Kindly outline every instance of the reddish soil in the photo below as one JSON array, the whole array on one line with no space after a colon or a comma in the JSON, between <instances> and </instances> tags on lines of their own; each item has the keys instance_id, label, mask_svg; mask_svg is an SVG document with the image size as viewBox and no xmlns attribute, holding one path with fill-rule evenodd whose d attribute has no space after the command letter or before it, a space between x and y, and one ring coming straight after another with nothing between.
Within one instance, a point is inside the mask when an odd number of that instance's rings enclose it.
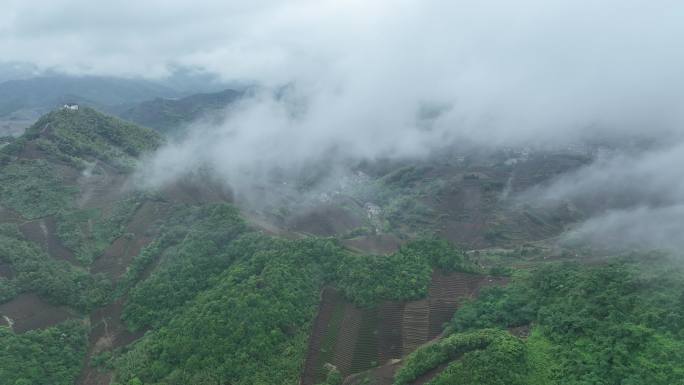
<instances>
[{"instance_id":1,"label":"reddish soil","mask_svg":"<svg viewBox=\"0 0 684 385\"><path fill-rule=\"evenodd\" d=\"M307 356L300 381L301 385L313 385L322 381L323 377L320 370L325 363L320 362L320 354L323 340L330 323L336 303L340 300L339 295L336 290L329 288L325 288L321 294L321 301L319 305L319 310L310 334L308 351Z\"/></svg>"},{"instance_id":2,"label":"reddish soil","mask_svg":"<svg viewBox=\"0 0 684 385\"><path fill-rule=\"evenodd\" d=\"M380 234L378 235L372 235L342 240L341 244L351 249L366 253L375 254L390 254L396 252L403 242L398 238L389 234Z\"/></svg>"},{"instance_id":3,"label":"reddish soil","mask_svg":"<svg viewBox=\"0 0 684 385\"><path fill-rule=\"evenodd\" d=\"M405 303L394 301L387 301L380 306L379 311L379 328L378 332L379 346L379 364L383 365L394 359L401 359L403 350L402 335L402 315L404 311Z\"/></svg>"},{"instance_id":4,"label":"reddish soil","mask_svg":"<svg viewBox=\"0 0 684 385\"><path fill-rule=\"evenodd\" d=\"M191 204L219 202L233 202L233 196L231 192L218 182L207 179L201 180L195 180L191 177L177 182L164 188L161 193L164 198L171 202Z\"/></svg>"},{"instance_id":5,"label":"reddish soil","mask_svg":"<svg viewBox=\"0 0 684 385\"><path fill-rule=\"evenodd\" d=\"M362 321L362 311L349 303L345 303L345 307L344 316L340 328L336 331L331 331L337 333L337 343L334 350L332 364L336 366L340 372L345 376L351 373L351 369Z\"/></svg>"},{"instance_id":6,"label":"reddish soil","mask_svg":"<svg viewBox=\"0 0 684 385\"><path fill-rule=\"evenodd\" d=\"M442 333L444 324L450 321L460 304L464 299L473 298L477 296L483 287L495 285L506 285L509 279L505 277L499 277L476 275L457 272L445 274L435 270L429 291L430 311L430 328L429 335L431 340Z\"/></svg>"},{"instance_id":7,"label":"reddish soil","mask_svg":"<svg viewBox=\"0 0 684 385\"><path fill-rule=\"evenodd\" d=\"M134 257L138 255L141 249L153 240L147 237L139 238L128 237L124 236L115 240L93 264L90 271L94 274L103 273L114 279L120 278L125 272Z\"/></svg>"},{"instance_id":8,"label":"reddish soil","mask_svg":"<svg viewBox=\"0 0 684 385\"><path fill-rule=\"evenodd\" d=\"M345 233L356 228L364 225L364 219L348 210L335 205L323 205L301 213L299 213L286 221L286 227L294 231L324 236L332 236Z\"/></svg>"},{"instance_id":9,"label":"reddish soil","mask_svg":"<svg viewBox=\"0 0 684 385\"><path fill-rule=\"evenodd\" d=\"M46 251L53 258L67 261L73 264L79 264L75 258L72 251L65 247L57 236L56 223L55 217L51 216L45 218L24 223L20 226L20 230L24 237L30 241L38 245Z\"/></svg>"},{"instance_id":10,"label":"reddish soil","mask_svg":"<svg viewBox=\"0 0 684 385\"><path fill-rule=\"evenodd\" d=\"M309 344L309 350L302 377L302 385L310 385L323 380L322 369L325 362L321 362L321 347L323 342L334 336L336 342L331 362L347 379L344 384L355 384L363 379L353 373L362 373L375 379L380 384L390 384L397 364L396 360L406 356L420 346L435 340L442 334L444 324L449 322L460 304L465 299L475 297L481 288L490 285L504 285L508 279L480 275L461 273L444 273L434 271L427 298L420 300L408 302L387 301L372 309L358 309L335 292L331 290L324 291L317 318L313 326ZM340 326L335 331L328 328L335 306L344 306L344 315ZM366 370L377 365L376 369Z\"/></svg>"},{"instance_id":11,"label":"reddish soil","mask_svg":"<svg viewBox=\"0 0 684 385\"><path fill-rule=\"evenodd\" d=\"M33 293L24 293L10 301L0 305L0 316L6 316L13 320L13 331L20 333L25 332L30 330L46 328L57 324L69 319L78 317L75 312L65 307L52 305L46 302Z\"/></svg>"},{"instance_id":12,"label":"reddish soil","mask_svg":"<svg viewBox=\"0 0 684 385\"><path fill-rule=\"evenodd\" d=\"M403 356L413 352L419 346L429 341L429 299L423 299L421 300L408 302L404 308L402 316L402 344Z\"/></svg>"},{"instance_id":13,"label":"reddish soil","mask_svg":"<svg viewBox=\"0 0 684 385\"><path fill-rule=\"evenodd\" d=\"M357 373L368 370L379 365L379 353L378 328L379 330L378 309L377 308L364 309L352 360L352 364L350 369L350 373Z\"/></svg>"},{"instance_id":14,"label":"reddish soil","mask_svg":"<svg viewBox=\"0 0 684 385\"><path fill-rule=\"evenodd\" d=\"M95 368L90 365L90 358L106 350L111 350L125 346L133 342L142 336L145 332L130 333L121 320L121 314L123 310L124 299L121 299L103 308L93 311L90 316L91 328L88 352L80 375L76 382L79 385L106 385L110 383L112 375L111 371L105 371Z\"/></svg>"}]
</instances>

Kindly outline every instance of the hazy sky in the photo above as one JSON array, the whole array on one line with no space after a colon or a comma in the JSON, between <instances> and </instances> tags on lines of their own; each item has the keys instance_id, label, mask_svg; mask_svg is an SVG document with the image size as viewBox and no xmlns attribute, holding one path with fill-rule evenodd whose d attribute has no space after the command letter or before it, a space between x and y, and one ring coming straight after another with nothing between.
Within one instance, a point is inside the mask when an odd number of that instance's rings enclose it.
<instances>
[{"instance_id":1,"label":"hazy sky","mask_svg":"<svg viewBox=\"0 0 684 385\"><path fill-rule=\"evenodd\" d=\"M554 184L543 196L570 197L585 194L610 194L609 189L592 190L607 180L617 180L621 189L634 187L634 194L644 198L607 219L614 222L636 213L664 214L669 204L679 214L684 204L683 130L684 116L684 3L680 0L520 0L488 0L230 1L179 1L5 0L0 15L0 58L5 61L28 62L42 68L77 74L164 77L173 66L185 66L219 74L226 80L251 80L267 87L290 84L286 98L276 100L266 92L231 109L224 124L200 128L185 142L168 145L152 161L154 174L159 181L206 162L228 178L246 174L261 175L276 167L297 167L335 155L345 159L427 154L433 146L463 139L486 145L507 145L533 142L554 143L600 137L621 138L631 135L657 139L665 145L649 153L598 163ZM429 122L418 119L426 109L441 112ZM637 179L655 183L651 187L629 183ZM683 218L677 228L684 231Z\"/></svg>"},{"instance_id":2,"label":"hazy sky","mask_svg":"<svg viewBox=\"0 0 684 385\"><path fill-rule=\"evenodd\" d=\"M308 98L349 105L359 119L354 124L388 125L397 123L396 112L413 115L421 102L451 106L443 121L451 132L457 124L459 132L485 140L507 141L523 137L550 139L602 125L604 130L644 130L646 124L656 130L671 129L682 122L681 104L684 99L684 50L680 49L684 30L684 3L676 0L648 1L621 0L581 1L524 0L515 2L500 0L475 0L273 1L179 1L167 0L102 2L86 0L5 0L0 15L0 59L33 63L41 67L76 73L156 77L165 75L172 66L189 66L217 73L229 80L253 80L265 85L280 85L294 82Z\"/></svg>"}]
</instances>

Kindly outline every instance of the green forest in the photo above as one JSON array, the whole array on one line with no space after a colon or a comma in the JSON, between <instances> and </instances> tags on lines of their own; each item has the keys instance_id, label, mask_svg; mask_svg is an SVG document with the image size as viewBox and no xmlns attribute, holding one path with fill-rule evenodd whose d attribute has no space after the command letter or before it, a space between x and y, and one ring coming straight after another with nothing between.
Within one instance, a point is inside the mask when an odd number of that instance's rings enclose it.
<instances>
[{"instance_id":1,"label":"green forest","mask_svg":"<svg viewBox=\"0 0 684 385\"><path fill-rule=\"evenodd\" d=\"M507 215L519 215L523 224L542 227L542 237L564 219L553 219L556 212L533 217L527 207L520 212L496 211L496 223L480 232L504 232L505 237L482 235L476 242L494 242L495 246L472 250L440 236L438 222L425 196L480 191L487 200L503 187L496 181L479 181L479 174L463 173L440 180L426 178L438 168L398 166L352 191L354 199L378 202L384 215L327 237L290 231L278 236L255 225L238 205L223 200L181 199L178 185L156 191L123 190L97 205L85 204L84 192L97 182L82 182L92 174L98 180L126 181L142 155L157 148L165 140L154 132L84 108L76 112L59 110L44 116L21 137L0 147L0 268L0 307L31 293L52 306L68 309L69 320L20 333L3 319L0 328L0 385L72 385L86 369L109 375L113 385L230 385L300 384L325 289L341 293L329 325L342 328L347 308L370 316L359 322L358 334L371 341L380 332L371 326L387 303L403 307L429 297L434 275L472 277L474 282L493 282L494 277L507 284L468 288L468 298L457 298L458 310L449 312L446 324L435 324L437 338L423 343L396 363L392 384L469 385L657 385L684 384L684 272L677 255L663 252L593 255L589 249L566 251L547 261L551 248L541 241L509 245L517 239ZM93 321L98 310L121 303L117 319L137 340L119 346L90 340L93 330L109 325ZM364 252L344 242L383 236L399 240L396 248L386 253ZM329 369L326 385L340 385L345 377L327 362L318 365ZM324 340L325 359L333 357L337 335ZM385 364L374 358L360 365L370 373ZM106 264L116 241L122 245L112 266ZM197 196L209 186L194 186L188 195ZM55 244L68 252L55 258ZM374 385L370 376L355 384ZM143 230L131 227L131 223L146 224ZM449 185L465 179L465 187Z\"/></svg>"},{"instance_id":2,"label":"green forest","mask_svg":"<svg viewBox=\"0 0 684 385\"><path fill-rule=\"evenodd\" d=\"M506 288L492 288L458 310L448 328L449 337L435 344L418 350L409 357L396 378L395 385L406 384L440 365L447 365L445 370L431 380L429 384L651 384L684 384L684 309L681 305L684 292L684 275L678 260L662 255L622 256L609 264L597 266L556 263L533 270L518 277ZM506 332L521 326L530 329L529 335L521 339Z\"/></svg>"}]
</instances>

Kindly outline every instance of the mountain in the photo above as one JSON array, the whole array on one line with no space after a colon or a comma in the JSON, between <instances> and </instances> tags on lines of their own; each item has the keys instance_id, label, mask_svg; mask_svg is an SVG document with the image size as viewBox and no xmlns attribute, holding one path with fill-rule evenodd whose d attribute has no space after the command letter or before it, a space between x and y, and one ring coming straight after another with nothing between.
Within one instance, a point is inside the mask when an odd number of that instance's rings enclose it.
<instances>
[{"instance_id":1,"label":"mountain","mask_svg":"<svg viewBox=\"0 0 684 385\"><path fill-rule=\"evenodd\" d=\"M140 101L162 96L170 97L179 95L177 91L159 84L150 81L139 79L126 79L90 76L78 77L53 75L55 76L44 76L18 80L11 80L0 83L0 116L10 114L22 110L35 110L43 113L65 103L88 103L94 106L115 105Z\"/></svg>"},{"instance_id":2,"label":"mountain","mask_svg":"<svg viewBox=\"0 0 684 385\"><path fill-rule=\"evenodd\" d=\"M144 126L153 128L161 132L167 133L175 131L183 125L201 118L206 118L210 119L219 117L221 112L230 104L235 102L245 95L245 90L229 89L214 93L200 93L177 99L158 98L140 103L132 107L124 108L115 113L122 118Z\"/></svg>"},{"instance_id":3,"label":"mountain","mask_svg":"<svg viewBox=\"0 0 684 385\"><path fill-rule=\"evenodd\" d=\"M89 178L78 178L83 171L116 174L129 172L133 168L138 156L157 147L161 142L160 136L153 131L102 114L90 108L85 107L78 110L60 109L43 116L21 136L0 149L0 162L3 166L0 204L28 218L35 218L55 213L67 205L68 196L74 195L70 191Z\"/></svg>"},{"instance_id":4,"label":"mountain","mask_svg":"<svg viewBox=\"0 0 684 385\"><path fill-rule=\"evenodd\" d=\"M258 208L233 197L223 182L201 170L162 188L142 189L132 174L146 154L163 145L164 139L155 131L81 106L50 111L17 138L0 139L0 347L0 385L205 384L406 384L529 385L598 383L675 384L684 381L684 306L684 271L678 257L655 251L617 255L557 242L561 234L594 208L567 202L558 208L509 203L504 197L573 172L591 161L590 155L558 151L468 151L455 148L427 159L395 161L377 160L361 162L326 191L315 186L324 163L304 172L301 180L278 181L262 189L279 197ZM162 101L150 105L212 111L236 95L228 93L168 104Z\"/></svg>"}]
</instances>

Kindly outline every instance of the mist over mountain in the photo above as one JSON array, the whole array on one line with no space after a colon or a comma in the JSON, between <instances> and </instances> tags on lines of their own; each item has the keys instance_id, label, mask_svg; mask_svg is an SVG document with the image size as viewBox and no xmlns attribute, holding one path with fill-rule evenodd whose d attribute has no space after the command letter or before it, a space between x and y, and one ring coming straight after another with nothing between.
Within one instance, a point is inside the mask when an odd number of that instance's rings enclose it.
<instances>
[{"instance_id":1,"label":"mist over mountain","mask_svg":"<svg viewBox=\"0 0 684 385\"><path fill-rule=\"evenodd\" d=\"M667 385L684 383L684 149L684 48L684 4L680 1L413 0L169 1L6 0L0 20L0 385L450 385Z\"/></svg>"},{"instance_id":2,"label":"mist over mountain","mask_svg":"<svg viewBox=\"0 0 684 385\"><path fill-rule=\"evenodd\" d=\"M158 98L140 103L132 106L128 105L118 106L112 109L115 114L122 118L144 126L154 128L162 132L178 134L186 126L196 122L201 119L223 120L224 115L223 111L245 94L244 90L228 89L213 93L204 93L194 94L181 98L170 99L166 98Z\"/></svg>"},{"instance_id":3,"label":"mist over mountain","mask_svg":"<svg viewBox=\"0 0 684 385\"><path fill-rule=\"evenodd\" d=\"M394 6L390 17L379 18L385 7L359 7L359 13L335 14L335 6L324 2L311 13L299 14L286 7L277 10L276 25L291 28L290 17L296 13L298 25L320 30L319 39L305 40L298 29L292 30L285 47L318 55L318 63L330 63L311 68L314 61L309 55L287 58L292 61L279 69L292 84L280 99L267 92L244 102L228 112L224 124L199 126L196 135L162 150L151 163L153 177L147 181L173 179L173 175L206 163L238 188L249 184L244 178L267 179L268 174L281 169L297 171L309 164L331 159L350 161L428 156L438 147L466 143L487 148L565 146L599 140L617 147L629 142L679 143L682 139L682 81L678 69L684 60L680 51L669 49L681 32L676 14L680 5L670 2L657 10L635 2L544 4L531 1L514 7L497 1L480 4L429 2ZM580 174L575 178L594 178L578 184L601 190L600 180L611 180L612 169L603 170L599 165L592 167L600 176ZM638 180L657 171L626 167L624 179ZM280 41L283 31L274 26L262 32L268 41ZM665 191L676 191L681 174L675 171L676 177L663 178ZM635 208L658 198L635 192L632 197ZM251 75L266 83L273 81L272 74L266 71ZM341 27L361 14L352 33ZM656 147L650 156L663 156ZM245 39L254 37L246 30ZM639 162L638 157L626 162Z\"/></svg>"},{"instance_id":4,"label":"mist over mountain","mask_svg":"<svg viewBox=\"0 0 684 385\"><path fill-rule=\"evenodd\" d=\"M160 96L178 96L178 91L144 80L133 80L99 77L48 76L19 80L10 80L0 84L0 95L2 102L0 113L4 115L12 113L22 109L37 109L41 111L48 111L66 103L88 103L98 106L108 106L126 103L137 102Z\"/></svg>"}]
</instances>

